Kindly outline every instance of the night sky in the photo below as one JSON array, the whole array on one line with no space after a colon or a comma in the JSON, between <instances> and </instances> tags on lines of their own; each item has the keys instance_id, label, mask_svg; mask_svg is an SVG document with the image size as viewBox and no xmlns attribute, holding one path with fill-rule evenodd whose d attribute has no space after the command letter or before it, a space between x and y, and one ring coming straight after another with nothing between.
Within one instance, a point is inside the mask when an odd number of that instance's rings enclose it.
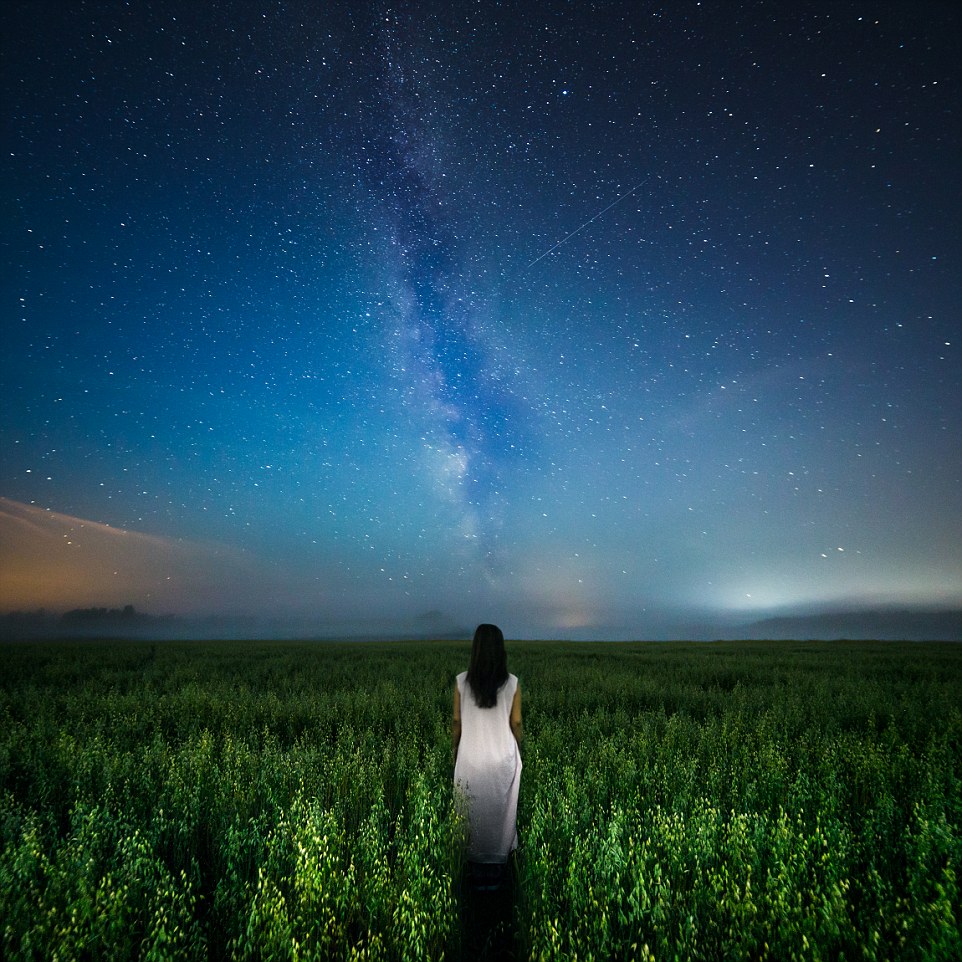
<instances>
[{"instance_id":1,"label":"night sky","mask_svg":"<svg viewBox=\"0 0 962 962\"><path fill-rule=\"evenodd\" d=\"M962 122L960 16L954 3L479 2L9 2L3 5L0 311L0 610L129 604L150 614L260 616L326 633L429 627L451 632L493 620L511 637L649 637L833 608L962 606Z\"/></svg>"}]
</instances>

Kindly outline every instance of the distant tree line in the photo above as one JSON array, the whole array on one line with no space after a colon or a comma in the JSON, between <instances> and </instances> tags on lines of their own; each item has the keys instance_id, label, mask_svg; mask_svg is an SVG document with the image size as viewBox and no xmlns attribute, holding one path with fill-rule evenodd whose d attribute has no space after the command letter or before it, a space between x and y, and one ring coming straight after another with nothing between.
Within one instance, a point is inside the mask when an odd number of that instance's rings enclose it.
<instances>
[{"instance_id":1,"label":"distant tree line","mask_svg":"<svg viewBox=\"0 0 962 962\"><path fill-rule=\"evenodd\" d=\"M96 621L119 622L130 622L139 618L150 617L145 615L138 615L133 605L127 604L122 609L114 608L78 608L65 612L61 617L61 622L65 624L88 624Z\"/></svg>"},{"instance_id":2,"label":"distant tree line","mask_svg":"<svg viewBox=\"0 0 962 962\"><path fill-rule=\"evenodd\" d=\"M0 639L11 640L27 640L57 637L89 637L94 636L113 637L138 636L149 630L154 630L173 620L173 616L154 616L137 611L133 605L128 604L120 608L93 607L73 609L58 615L41 608L29 611L14 611L0 616Z\"/></svg>"}]
</instances>

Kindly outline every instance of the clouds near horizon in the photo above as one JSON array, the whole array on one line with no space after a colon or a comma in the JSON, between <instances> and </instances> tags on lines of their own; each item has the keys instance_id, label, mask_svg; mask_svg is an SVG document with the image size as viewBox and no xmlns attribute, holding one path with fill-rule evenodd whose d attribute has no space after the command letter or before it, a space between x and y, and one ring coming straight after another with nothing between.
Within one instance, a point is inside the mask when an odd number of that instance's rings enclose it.
<instances>
[{"instance_id":1,"label":"clouds near horizon","mask_svg":"<svg viewBox=\"0 0 962 962\"><path fill-rule=\"evenodd\" d=\"M242 552L222 545L169 538L123 529L0 497L0 611L25 610L43 607L59 610L75 607L114 607L129 604L153 612L199 613L231 607L242 610L256 580L253 561Z\"/></svg>"}]
</instances>

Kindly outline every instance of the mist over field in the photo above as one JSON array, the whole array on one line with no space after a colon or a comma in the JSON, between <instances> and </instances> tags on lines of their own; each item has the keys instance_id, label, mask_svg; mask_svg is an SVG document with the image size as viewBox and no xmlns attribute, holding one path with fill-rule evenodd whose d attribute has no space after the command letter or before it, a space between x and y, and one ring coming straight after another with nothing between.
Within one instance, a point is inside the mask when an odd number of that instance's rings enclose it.
<instances>
[{"instance_id":1,"label":"mist over field","mask_svg":"<svg viewBox=\"0 0 962 962\"><path fill-rule=\"evenodd\" d=\"M885 583L870 596L789 602L790 593L780 586L767 587L759 600L747 597L725 603L668 603L644 597L591 601L527 591L478 590L476 597L460 598L441 577L434 592L424 589L416 599L377 596L366 606L344 584L323 585L315 573L288 566L264 566L244 552L221 545L146 535L0 499L0 638L123 637L150 639L395 639L470 638L476 624L485 621L501 624L507 636L521 639L596 640L835 639L962 640L962 610L951 570L912 587L913 602Z\"/></svg>"},{"instance_id":2,"label":"mist over field","mask_svg":"<svg viewBox=\"0 0 962 962\"><path fill-rule=\"evenodd\" d=\"M64 638L128 638L154 641L222 639L263 640L470 640L475 625L436 610L412 617L393 619L374 618L352 621L289 616L282 613L259 615L180 616L144 614L128 606L121 609L90 608L72 610L58 614L45 611L11 612L0 616L0 639L17 640ZM630 622L573 627L547 635L543 626L510 619L504 622L511 637L518 640L620 641L811 640L962 641L962 609L932 609L876 608L781 614L749 621L730 613L684 612L647 612Z\"/></svg>"}]
</instances>

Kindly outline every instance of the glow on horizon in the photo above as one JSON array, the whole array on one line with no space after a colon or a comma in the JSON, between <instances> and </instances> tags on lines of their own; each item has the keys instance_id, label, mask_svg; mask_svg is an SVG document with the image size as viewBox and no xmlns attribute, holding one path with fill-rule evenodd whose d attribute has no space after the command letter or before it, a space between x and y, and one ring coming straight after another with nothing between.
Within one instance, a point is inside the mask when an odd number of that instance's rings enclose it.
<instances>
[{"instance_id":1,"label":"glow on horizon","mask_svg":"<svg viewBox=\"0 0 962 962\"><path fill-rule=\"evenodd\" d=\"M238 615L337 623L346 619L356 624L418 613L399 604L404 588L362 611L342 600L350 593L322 575L312 581L299 578L296 571L223 546L165 538L119 528L0 498L0 612L44 608L55 611L76 607L120 607L128 603L147 613L223 617ZM843 583L829 579L800 591L797 577L778 576L770 571L693 596L690 605L672 604L669 598L634 598L603 589L605 570L571 561L530 558L524 575L490 580L485 590L463 600L439 592L439 608L448 623L470 625L474 611L494 612L523 637L586 636L593 628L625 637L642 636L649 621L671 612L674 619L726 620L835 607L853 609L900 606L962 607L962 590L940 569L922 574L884 573Z\"/></svg>"},{"instance_id":2,"label":"glow on horizon","mask_svg":"<svg viewBox=\"0 0 962 962\"><path fill-rule=\"evenodd\" d=\"M819 584L808 583L802 589L791 577L780 577L770 574L728 585L711 596L713 604L721 611L750 614L762 612L813 610L830 608L855 610L876 607L916 607L953 608L962 606L962 575L954 579L941 568L927 573L914 570L903 573L883 573L873 576L865 576L833 583L829 579Z\"/></svg>"},{"instance_id":3,"label":"glow on horizon","mask_svg":"<svg viewBox=\"0 0 962 962\"><path fill-rule=\"evenodd\" d=\"M0 497L0 611L47 609L59 611L75 607L121 607L127 604L151 613L204 613L229 607L244 611L244 601L258 581L251 569L250 560L237 551L214 545L156 536L75 517Z\"/></svg>"}]
</instances>

